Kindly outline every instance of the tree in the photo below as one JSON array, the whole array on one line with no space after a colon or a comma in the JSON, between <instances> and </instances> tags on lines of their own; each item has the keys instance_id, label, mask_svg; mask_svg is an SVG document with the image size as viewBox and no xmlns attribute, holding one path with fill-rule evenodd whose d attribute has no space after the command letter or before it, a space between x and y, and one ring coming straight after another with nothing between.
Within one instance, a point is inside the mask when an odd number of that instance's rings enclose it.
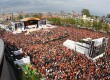
<instances>
[{"instance_id":1,"label":"tree","mask_svg":"<svg viewBox=\"0 0 110 80\"><path fill-rule=\"evenodd\" d=\"M100 30L102 29L102 22L100 20L97 24L97 29Z\"/></svg>"},{"instance_id":2,"label":"tree","mask_svg":"<svg viewBox=\"0 0 110 80\"><path fill-rule=\"evenodd\" d=\"M86 20L84 20L83 26L87 28L89 28L91 25L90 21Z\"/></svg>"},{"instance_id":3,"label":"tree","mask_svg":"<svg viewBox=\"0 0 110 80\"><path fill-rule=\"evenodd\" d=\"M44 14L40 13L38 14L33 14L32 17L39 18L41 19L43 15Z\"/></svg>"},{"instance_id":4,"label":"tree","mask_svg":"<svg viewBox=\"0 0 110 80\"><path fill-rule=\"evenodd\" d=\"M23 16L25 17L25 18L30 16L27 14Z\"/></svg>"},{"instance_id":5,"label":"tree","mask_svg":"<svg viewBox=\"0 0 110 80\"><path fill-rule=\"evenodd\" d=\"M67 18L66 20L67 24L72 25L76 24L75 23L75 20L71 18Z\"/></svg>"},{"instance_id":6,"label":"tree","mask_svg":"<svg viewBox=\"0 0 110 80\"><path fill-rule=\"evenodd\" d=\"M106 14L108 15L105 17L110 18L110 14Z\"/></svg>"},{"instance_id":7,"label":"tree","mask_svg":"<svg viewBox=\"0 0 110 80\"><path fill-rule=\"evenodd\" d=\"M109 28L110 29L108 24L104 23L103 26L103 30L107 32L109 32Z\"/></svg>"},{"instance_id":8,"label":"tree","mask_svg":"<svg viewBox=\"0 0 110 80\"><path fill-rule=\"evenodd\" d=\"M41 13L39 13L38 16L38 18L42 18L43 14Z\"/></svg>"},{"instance_id":9,"label":"tree","mask_svg":"<svg viewBox=\"0 0 110 80\"><path fill-rule=\"evenodd\" d=\"M93 29L97 29L97 21L93 21Z\"/></svg>"},{"instance_id":10,"label":"tree","mask_svg":"<svg viewBox=\"0 0 110 80\"><path fill-rule=\"evenodd\" d=\"M82 9L81 13L83 14L81 15L87 15L85 16L90 17L91 16L89 10L87 9Z\"/></svg>"},{"instance_id":11,"label":"tree","mask_svg":"<svg viewBox=\"0 0 110 80\"><path fill-rule=\"evenodd\" d=\"M35 18L39 16L37 14L33 14L32 17L36 17Z\"/></svg>"},{"instance_id":12,"label":"tree","mask_svg":"<svg viewBox=\"0 0 110 80\"><path fill-rule=\"evenodd\" d=\"M80 26L83 27L84 26L84 22L82 18L80 21Z\"/></svg>"},{"instance_id":13,"label":"tree","mask_svg":"<svg viewBox=\"0 0 110 80\"><path fill-rule=\"evenodd\" d=\"M48 21L50 21L52 24L57 25L61 25L61 19L59 18L49 18Z\"/></svg>"},{"instance_id":14,"label":"tree","mask_svg":"<svg viewBox=\"0 0 110 80\"><path fill-rule=\"evenodd\" d=\"M17 18L18 20L23 19L23 16L21 15L20 14Z\"/></svg>"},{"instance_id":15,"label":"tree","mask_svg":"<svg viewBox=\"0 0 110 80\"><path fill-rule=\"evenodd\" d=\"M93 21L93 28L97 30L102 30L103 27L101 26L103 25L101 21L97 22L98 21Z\"/></svg>"}]
</instances>

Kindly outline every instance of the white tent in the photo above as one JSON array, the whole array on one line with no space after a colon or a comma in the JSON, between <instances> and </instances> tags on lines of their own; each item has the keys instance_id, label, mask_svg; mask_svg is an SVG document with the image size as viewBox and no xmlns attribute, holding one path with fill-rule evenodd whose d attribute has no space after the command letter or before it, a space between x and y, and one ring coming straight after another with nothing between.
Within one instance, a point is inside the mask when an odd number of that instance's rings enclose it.
<instances>
[{"instance_id":1,"label":"white tent","mask_svg":"<svg viewBox=\"0 0 110 80\"><path fill-rule=\"evenodd\" d=\"M14 51L15 56L16 55L19 55L23 53L22 48L16 51Z\"/></svg>"},{"instance_id":2,"label":"white tent","mask_svg":"<svg viewBox=\"0 0 110 80\"><path fill-rule=\"evenodd\" d=\"M94 44L94 46L98 46L102 45L104 37L100 38L92 40L92 41L96 42ZM106 37L105 39L107 39Z\"/></svg>"},{"instance_id":3,"label":"white tent","mask_svg":"<svg viewBox=\"0 0 110 80\"><path fill-rule=\"evenodd\" d=\"M92 40L91 38L83 39L85 41L89 41L89 43L84 42L84 43L72 41L73 40L67 40L62 44L68 48L78 52L82 54L84 54L88 57L93 59L94 60L100 57L102 57L106 49L108 38L102 37L103 38L94 39Z\"/></svg>"},{"instance_id":4,"label":"white tent","mask_svg":"<svg viewBox=\"0 0 110 80\"><path fill-rule=\"evenodd\" d=\"M62 44L68 48L83 54L88 54L89 48L90 45L84 43L76 42L71 40L67 40Z\"/></svg>"},{"instance_id":5,"label":"white tent","mask_svg":"<svg viewBox=\"0 0 110 80\"><path fill-rule=\"evenodd\" d=\"M29 64L30 64L30 57L28 56L26 57L24 57L21 59L13 62L16 64L22 65Z\"/></svg>"}]
</instances>

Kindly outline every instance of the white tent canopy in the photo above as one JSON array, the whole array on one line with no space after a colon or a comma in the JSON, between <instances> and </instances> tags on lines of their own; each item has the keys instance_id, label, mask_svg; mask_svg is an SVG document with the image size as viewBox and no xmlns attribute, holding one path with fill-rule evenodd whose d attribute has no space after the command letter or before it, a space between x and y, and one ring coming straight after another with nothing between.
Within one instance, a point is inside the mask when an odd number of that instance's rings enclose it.
<instances>
[{"instance_id":1,"label":"white tent canopy","mask_svg":"<svg viewBox=\"0 0 110 80\"><path fill-rule=\"evenodd\" d=\"M68 48L78 52L82 54L84 54L88 57L92 58L93 60L93 58L96 59L97 59L99 55L99 57L104 56L101 54L104 54L106 49L108 38L102 37L103 38L94 39L92 40L91 38L83 39L85 42L76 42L71 40L67 40L62 44Z\"/></svg>"},{"instance_id":2,"label":"white tent canopy","mask_svg":"<svg viewBox=\"0 0 110 80\"><path fill-rule=\"evenodd\" d=\"M16 55L19 55L23 53L22 48L18 49L20 50L14 51L15 56Z\"/></svg>"},{"instance_id":3,"label":"white tent canopy","mask_svg":"<svg viewBox=\"0 0 110 80\"><path fill-rule=\"evenodd\" d=\"M68 48L83 54L87 54L89 50L89 45L84 43L76 42L71 40L67 40L62 44Z\"/></svg>"},{"instance_id":4,"label":"white tent canopy","mask_svg":"<svg viewBox=\"0 0 110 80\"><path fill-rule=\"evenodd\" d=\"M24 57L21 59L13 62L16 64L22 65L29 64L30 64L30 57L28 56L26 57Z\"/></svg>"},{"instance_id":5,"label":"white tent canopy","mask_svg":"<svg viewBox=\"0 0 110 80\"><path fill-rule=\"evenodd\" d=\"M92 41L96 42L94 44L94 46L98 46L102 45L104 37L100 38L92 40Z\"/></svg>"}]
</instances>

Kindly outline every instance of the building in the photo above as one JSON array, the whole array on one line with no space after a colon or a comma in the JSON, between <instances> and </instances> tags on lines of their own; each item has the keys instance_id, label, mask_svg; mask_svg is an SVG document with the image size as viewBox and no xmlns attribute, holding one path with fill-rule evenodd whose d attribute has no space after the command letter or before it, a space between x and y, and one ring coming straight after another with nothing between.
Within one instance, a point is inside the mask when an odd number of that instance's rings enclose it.
<instances>
[{"instance_id":1,"label":"building","mask_svg":"<svg viewBox=\"0 0 110 80\"><path fill-rule=\"evenodd\" d=\"M82 18L84 21L88 21L92 23L93 23L93 19L90 19L92 18L85 16L87 15L83 15Z\"/></svg>"},{"instance_id":2,"label":"building","mask_svg":"<svg viewBox=\"0 0 110 80\"><path fill-rule=\"evenodd\" d=\"M13 13L9 13L3 14L5 13L1 14L0 15L0 21L5 21L12 20L14 17Z\"/></svg>"},{"instance_id":3,"label":"building","mask_svg":"<svg viewBox=\"0 0 110 80\"><path fill-rule=\"evenodd\" d=\"M104 17L103 22L109 24L110 26L110 18L105 18Z\"/></svg>"}]
</instances>

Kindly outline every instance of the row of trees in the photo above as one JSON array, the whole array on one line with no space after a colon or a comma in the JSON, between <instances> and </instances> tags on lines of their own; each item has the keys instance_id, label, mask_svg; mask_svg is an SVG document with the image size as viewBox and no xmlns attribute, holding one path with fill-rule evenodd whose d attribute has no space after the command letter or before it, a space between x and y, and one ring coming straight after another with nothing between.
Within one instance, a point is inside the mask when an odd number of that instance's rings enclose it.
<instances>
[{"instance_id":1,"label":"row of trees","mask_svg":"<svg viewBox=\"0 0 110 80\"><path fill-rule=\"evenodd\" d=\"M31 15L27 14L23 15L19 15L17 18L17 20L19 20L27 17L31 17L40 18L41 20L42 16L42 13L38 13L40 14L35 14Z\"/></svg>"},{"instance_id":2,"label":"row of trees","mask_svg":"<svg viewBox=\"0 0 110 80\"><path fill-rule=\"evenodd\" d=\"M86 20L80 19L66 18L68 19L54 18L49 18L48 20L51 24L55 25L64 26L77 26L81 27L90 28L96 30L100 30L108 32L109 31L109 27L110 27L108 24L104 23L103 23L100 21L95 21L91 22Z\"/></svg>"},{"instance_id":3,"label":"row of trees","mask_svg":"<svg viewBox=\"0 0 110 80\"><path fill-rule=\"evenodd\" d=\"M86 15L88 17L92 16L91 15L89 10L87 9L82 9L81 13L83 14L81 15Z\"/></svg>"}]
</instances>

